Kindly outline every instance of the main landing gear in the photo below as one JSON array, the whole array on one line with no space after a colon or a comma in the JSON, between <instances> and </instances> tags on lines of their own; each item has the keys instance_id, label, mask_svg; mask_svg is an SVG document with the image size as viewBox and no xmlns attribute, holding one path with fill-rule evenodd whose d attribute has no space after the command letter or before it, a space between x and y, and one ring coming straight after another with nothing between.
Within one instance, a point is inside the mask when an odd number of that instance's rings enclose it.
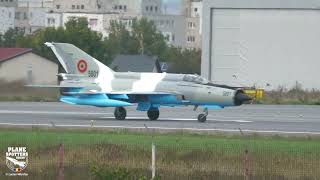
<instances>
[{"instance_id":1,"label":"main landing gear","mask_svg":"<svg viewBox=\"0 0 320 180\"><path fill-rule=\"evenodd\" d=\"M127 113L125 108L123 107L116 107L114 113L115 119L120 120L125 120L126 118ZM152 108L147 111L148 118L152 121L154 121L158 119L160 114L159 109L156 108Z\"/></svg>"},{"instance_id":2,"label":"main landing gear","mask_svg":"<svg viewBox=\"0 0 320 180\"><path fill-rule=\"evenodd\" d=\"M160 114L159 109L153 108L155 109L149 109L147 113L148 116L151 121L157 120L158 119Z\"/></svg>"},{"instance_id":3,"label":"main landing gear","mask_svg":"<svg viewBox=\"0 0 320 180\"><path fill-rule=\"evenodd\" d=\"M125 120L127 113L126 114L126 109L123 107L116 107L114 113L115 118L118 120Z\"/></svg>"},{"instance_id":4,"label":"main landing gear","mask_svg":"<svg viewBox=\"0 0 320 180\"><path fill-rule=\"evenodd\" d=\"M208 108L205 108L203 112L205 113L203 113L198 115L198 122L204 123L205 122L206 122L208 114Z\"/></svg>"}]
</instances>

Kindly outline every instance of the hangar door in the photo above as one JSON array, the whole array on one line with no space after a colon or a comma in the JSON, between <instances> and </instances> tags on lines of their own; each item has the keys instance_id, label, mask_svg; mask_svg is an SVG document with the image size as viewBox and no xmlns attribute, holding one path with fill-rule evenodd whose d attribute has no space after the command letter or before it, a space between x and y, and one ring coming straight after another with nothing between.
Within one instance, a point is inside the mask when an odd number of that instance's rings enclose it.
<instances>
[{"instance_id":1,"label":"hangar door","mask_svg":"<svg viewBox=\"0 0 320 180\"><path fill-rule=\"evenodd\" d=\"M289 88L295 85L296 81L302 84L304 88L320 88L320 81L315 81L313 77L320 77L320 53L320 13L318 10L278 9L211 9L211 45L210 64L211 80L220 83L225 83L235 85L242 85L251 86L255 85L259 87L275 89L279 86L283 86Z\"/></svg>"}]
</instances>

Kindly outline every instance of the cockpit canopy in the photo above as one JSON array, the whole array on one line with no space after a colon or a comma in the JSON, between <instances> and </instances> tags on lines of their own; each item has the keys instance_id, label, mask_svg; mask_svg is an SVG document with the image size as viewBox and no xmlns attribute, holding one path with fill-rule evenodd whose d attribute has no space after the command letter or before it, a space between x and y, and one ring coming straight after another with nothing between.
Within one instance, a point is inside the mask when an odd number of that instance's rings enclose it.
<instances>
[{"instance_id":1,"label":"cockpit canopy","mask_svg":"<svg viewBox=\"0 0 320 180\"><path fill-rule=\"evenodd\" d=\"M198 75L195 75L187 74L183 77L183 81L190 82L198 84L206 84L210 82L206 79Z\"/></svg>"}]
</instances>

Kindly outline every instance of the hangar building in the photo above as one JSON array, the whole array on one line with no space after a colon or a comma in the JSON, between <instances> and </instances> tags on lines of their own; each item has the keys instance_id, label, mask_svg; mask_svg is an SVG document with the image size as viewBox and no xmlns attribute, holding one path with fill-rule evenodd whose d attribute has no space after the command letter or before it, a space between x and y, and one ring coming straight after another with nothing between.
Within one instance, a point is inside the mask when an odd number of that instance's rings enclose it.
<instances>
[{"instance_id":1,"label":"hangar building","mask_svg":"<svg viewBox=\"0 0 320 180\"><path fill-rule=\"evenodd\" d=\"M268 89L276 89L280 86L290 88L294 86L297 82L301 83L303 88L311 89L313 88L320 89L320 22L320 0L229 0L204 0L203 9L203 21L202 25L203 33L203 45L201 72L203 76L217 83L223 83L232 85L251 86Z\"/></svg>"},{"instance_id":2,"label":"hangar building","mask_svg":"<svg viewBox=\"0 0 320 180\"><path fill-rule=\"evenodd\" d=\"M8 82L19 81L24 81L28 84L57 84L58 64L36 54L32 52L32 49L24 48L0 48L0 79Z\"/></svg>"}]
</instances>

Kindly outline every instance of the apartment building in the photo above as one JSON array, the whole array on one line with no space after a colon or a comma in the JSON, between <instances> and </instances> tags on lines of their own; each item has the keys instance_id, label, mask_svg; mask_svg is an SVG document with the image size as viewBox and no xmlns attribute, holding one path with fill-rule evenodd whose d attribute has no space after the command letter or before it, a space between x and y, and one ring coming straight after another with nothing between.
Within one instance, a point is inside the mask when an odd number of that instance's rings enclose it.
<instances>
[{"instance_id":1,"label":"apartment building","mask_svg":"<svg viewBox=\"0 0 320 180\"><path fill-rule=\"evenodd\" d=\"M53 0L17 0L17 1L14 8L15 8L15 13L14 17L15 21L14 23L14 27L22 30L26 33L24 34L30 34L38 30L38 29L46 27L46 18L47 14L52 7L53 5Z\"/></svg>"},{"instance_id":2,"label":"apartment building","mask_svg":"<svg viewBox=\"0 0 320 180\"><path fill-rule=\"evenodd\" d=\"M16 7L18 2L18 0L0 0L0 7Z\"/></svg>"},{"instance_id":3,"label":"apartment building","mask_svg":"<svg viewBox=\"0 0 320 180\"><path fill-rule=\"evenodd\" d=\"M198 17L186 17L182 15L177 15L163 14L162 5L162 0L0 0L0 1L9 1L5 4L14 7L14 12L8 13L0 21L3 25L6 21L7 25L1 26L1 31L6 31L9 26L18 28L23 30L27 34L32 33L41 28L48 27L61 27L72 17L84 17L88 19L88 25L91 29L102 33L104 37L108 37L110 26L110 22L115 21L123 23L130 32L132 24L132 21L136 18L140 18L145 17L150 20L153 20L158 29L165 37L168 43L180 47L198 47L201 43L201 39L194 35L199 27L200 27ZM190 37L188 38L189 42L186 42L186 35L188 31ZM185 25L190 21L193 21L190 27ZM10 15L11 19L11 26L8 19Z\"/></svg>"},{"instance_id":4,"label":"apartment building","mask_svg":"<svg viewBox=\"0 0 320 180\"><path fill-rule=\"evenodd\" d=\"M0 7L0 34L4 34L8 29L13 28L14 28L14 20L15 8L13 7Z\"/></svg>"},{"instance_id":5,"label":"apartment building","mask_svg":"<svg viewBox=\"0 0 320 180\"><path fill-rule=\"evenodd\" d=\"M159 31L163 34L165 38L168 43L178 47L185 47L185 35L186 31L185 26L186 19L184 16L180 15L147 15L149 16L144 16L148 19L153 21Z\"/></svg>"},{"instance_id":6,"label":"apartment building","mask_svg":"<svg viewBox=\"0 0 320 180\"><path fill-rule=\"evenodd\" d=\"M10 28L14 28L14 20L15 8L14 8L17 4L17 0L0 0L0 33L3 34Z\"/></svg>"},{"instance_id":7,"label":"apartment building","mask_svg":"<svg viewBox=\"0 0 320 180\"><path fill-rule=\"evenodd\" d=\"M14 24L15 28L18 28L24 31L26 35L27 34L30 34L41 28L44 28L46 25L46 17L47 13L45 9L44 8L32 7L16 7L15 17L15 21Z\"/></svg>"},{"instance_id":8,"label":"apartment building","mask_svg":"<svg viewBox=\"0 0 320 180\"><path fill-rule=\"evenodd\" d=\"M95 12L100 13L107 13L105 12L114 13L118 13L135 14L139 15L144 14L161 14L162 0L67 0L69 1L63 0L53 0L53 12L80 12L85 13L89 12L91 13Z\"/></svg>"},{"instance_id":9,"label":"apartment building","mask_svg":"<svg viewBox=\"0 0 320 180\"><path fill-rule=\"evenodd\" d=\"M45 27L52 27L56 28L60 27L64 25L62 17L62 13L48 12L46 14L45 23Z\"/></svg>"},{"instance_id":10,"label":"apartment building","mask_svg":"<svg viewBox=\"0 0 320 180\"><path fill-rule=\"evenodd\" d=\"M186 22L185 26L186 30L185 39L185 46L186 48L190 48L201 49L202 43L201 29L202 23L202 0L183 0L182 7L182 13L186 18Z\"/></svg>"}]
</instances>

